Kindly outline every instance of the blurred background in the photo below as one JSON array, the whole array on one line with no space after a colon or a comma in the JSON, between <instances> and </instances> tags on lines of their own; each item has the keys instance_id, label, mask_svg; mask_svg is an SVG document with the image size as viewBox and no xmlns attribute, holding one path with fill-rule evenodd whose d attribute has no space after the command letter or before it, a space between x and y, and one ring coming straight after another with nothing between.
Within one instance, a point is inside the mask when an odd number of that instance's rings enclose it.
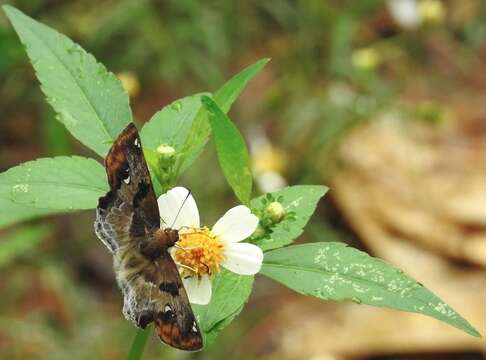
<instances>
[{"instance_id":1,"label":"blurred background","mask_svg":"<svg viewBox=\"0 0 486 360\"><path fill-rule=\"evenodd\" d=\"M396 265L434 291L486 335L486 37L486 2L479 0L312 1L308 0L240 1L20 0L7 2L72 38L119 76L130 95L136 121L141 125L157 110L177 98L201 91L214 91L232 75L264 56L273 59L250 84L233 108L230 115L244 133L251 149L257 193L275 190L287 184L326 184L331 188L299 241L344 241ZM121 315L121 295L114 282L111 257L93 232L94 211L38 218L34 212L26 219L0 208L0 359L124 359L136 331ZM424 316L348 303L325 302L298 295L260 276L249 304L209 350L194 355L171 350L151 335L143 359L303 359L320 360L371 359L485 359L486 343ZM2 12L0 22L0 171L38 157L71 154L94 156L67 133L47 105L21 43ZM202 210L204 223L211 225L235 200L219 171L212 143L197 162L184 175L180 183L191 187ZM211 181L199 175L211 169Z\"/></svg>"}]
</instances>

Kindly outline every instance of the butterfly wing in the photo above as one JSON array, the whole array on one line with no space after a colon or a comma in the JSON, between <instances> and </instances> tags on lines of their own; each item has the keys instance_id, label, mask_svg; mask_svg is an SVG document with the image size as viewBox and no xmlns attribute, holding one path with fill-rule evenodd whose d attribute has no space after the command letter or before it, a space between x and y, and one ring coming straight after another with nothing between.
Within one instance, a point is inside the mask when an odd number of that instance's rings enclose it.
<instances>
[{"instance_id":1,"label":"butterfly wing","mask_svg":"<svg viewBox=\"0 0 486 360\"><path fill-rule=\"evenodd\" d=\"M177 348L185 350L199 350L203 346L201 334L190 305L186 292L184 288L177 268L170 255L166 253L163 260L160 262L162 278L159 286L159 290L164 293L168 303L161 314L160 311L155 318L155 324L156 330L161 340L166 343Z\"/></svg>"},{"instance_id":2,"label":"butterfly wing","mask_svg":"<svg viewBox=\"0 0 486 360\"><path fill-rule=\"evenodd\" d=\"M112 146L105 160L105 166L107 173L110 190L104 197L100 198L96 212L95 232L113 254L121 247L127 246L133 240L145 239L149 234L159 228L160 220L157 203L147 166L143 154L140 140L136 127L131 122L122 132Z\"/></svg>"},{"instance_id":3,"label":"butterfly wing","mask_svg":"<svg viewBox=\"0 0 486 360\"><path fill-rule=\"evenodd\" d=\"M149 322L155 322L155 330L163 342L178 349L192 351L199 350L203 347L202 337L177 268L169 253L164 252L156 262L155 266L147 266L143 272L128 282L120 281L125 297L124 312L126 317L131 319L138 327L145 328Z\"/></svg>"},{"instance_id":4,"label":"butterfly wing","mask_svg":"<svg viewBox=\"0 0 486 360\"><path fill-rule=\"evenodd\" d=\"M144 327L154 320L157 332L162 341L177 348L185 350L198 350L202 348L202 338L179 273L173 259L164 247L156 259L146 257L140 250L142 245L149 245L148 248L156 248L157 244L154 234L160 227L159 211L148 168L143 155L140 139L136 127L131 123L122 132L112 146L105 160L105 164L110 190L105 196L100 198L96 212L95 231L97 235L114 255L114 263L118 283L124 295L124 305L123 312L126 318L138 326Z\"/></svg>"}]
</instances>

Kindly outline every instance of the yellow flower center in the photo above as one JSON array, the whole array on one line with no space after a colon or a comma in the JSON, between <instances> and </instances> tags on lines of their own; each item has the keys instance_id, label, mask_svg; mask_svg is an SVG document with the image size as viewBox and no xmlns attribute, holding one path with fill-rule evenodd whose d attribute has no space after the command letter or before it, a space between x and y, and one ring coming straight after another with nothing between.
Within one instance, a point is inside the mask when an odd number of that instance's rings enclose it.
<instances>
[{"instance_id":1,"label":"yellow flower center","mask_svg":"<svg viewBox=\"0 0 486 360\"><path fill-rule=\"evenodd\" d=\"M220 264L223 259L223 246L219 240L212 233L207 227L202 228L194 228L187 230L181 230L179 233L179 240L177 244L178 247L175 252L175 258L177 262L182 265L184 272L188 272L188 275L201 275L206 274L210 275L220 271Z\"/></svg>"}]
</instances>

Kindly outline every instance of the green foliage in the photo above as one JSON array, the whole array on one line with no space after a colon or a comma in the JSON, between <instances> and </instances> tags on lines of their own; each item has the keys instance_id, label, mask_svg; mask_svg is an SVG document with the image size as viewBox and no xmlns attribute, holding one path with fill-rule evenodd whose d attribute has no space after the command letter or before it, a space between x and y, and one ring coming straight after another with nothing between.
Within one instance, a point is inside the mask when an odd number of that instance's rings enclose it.
<instances>
[{"instance_id":1,"label":"green foliage","mask_svg":"<svg viewBox=\"0 0 486 360\"><path fill-rule=\"evenodd\" d=\"M240 313L243 309L244 305L243 305L232 314L223 320L222 320L215 325L210 331L204 333L204 346L209 347L215 342L216 338L220 335L221 331L233 321Z\"/></svg>"},{"instance_id":2,"label":"green foliage","mask_svg":"<svg viewBox=\"0 0 486 360\"><path fill-rule=\"evenodd\" d=\"M178 174L183 171L189 168L189 167L198 157L202 152L209 138L211 133L211 128L207 116L207 112L202 105L201 101L200 103L201 109L197 114L195 119L194 119L192 128L187 139L186 140L185 145L182 151L185 156L184 161L178 163L177 172Z\"/></svg>"},{"instance_id":3,"label":"green foliage","mask_svg":"<svg viewBox=\"0 0 486 360\"><path fill-rule=\"evenodd\" d=\"M43 118L42 124L43 152L50 156L55 156L70 155L72 152L72 148L69 135L64 125L55 119L55 115L53 109L47 108Z\"/></svg>"},{"instance_id":4,"label":"green foliage","mask_svg":"<svg viewBox=\"0 0 486 360\"><path fill-rule=\"evenodd\" d=\"M14 224L19 222L54 213L59 212L54 209L43 209L35 208L28 206L16 203L11 199L11 186L5 187L0 185L0 227L6 227Z\"/></svg>"},{"instance_id":5,"label":"green foliage","mask_svg":"<svg viewBox=\"0 0 486 360\"><path fill-rule=\"evenodd\" d=\"M174 181L174 167L176 159L175 151L172 156L165 156L156 151L153 151L149 149L144 147L143 150L145 159L147 163L151 177L152 183L155 193L157 197L161 194L165 192L170 188L170 184Z\"/></svg>"},{"instance_id":6,"label":"green foliage","mask_svg":"<svg viewBox=\"0 0 486 360\"><path fill-rule=\"evenodd\" d=\"M40 244L40 243L50 232L48 226L28 226L20 229L3 237L0 243L0 268L8 265L18 257L32 252L32 250Z\"/></svg>"},{"instance_id":7,"label":"green foliage","mask_svg":"<svg viewBox=\"0 0 486 360\"><path fill-rule=\"evenodd\" d=\"M137 329L135 336L128 355L127 360L138 360L142 358L143 353L145 345L149 336L153 330L151 325L143 329Z\"/></svg>"},{"instance_id":8,"label":"green foliage","mask_svg":"<svg viewBox=\"0 0 486 360\"><path fill-rule=\"evenodd\" d=\"M85 209L91 209L96 207L99 197L104 195L108 190L105 170L96 160L75 156L71 157L62 157L46 158L28 162L12 168L0 175L0 184L2 188L10 190L6 195L14 202L20 204L42 209L64 210Z\"/></svg>"},{"instance_id":9,"label":"green foliage","mask_svg":"<svg viewBox=\"0 0 486 360\"><path fill-rule=\"evenodd\" d=\"M289 244L299 236L303 231L303 229L314 212L318 202L325 194L329 188L324 186L310 185L299 185L289 187L274 193L263 195L251 201L251 207L253 212L258 215L262 229L261 234L254 234L252 241L264 250L268 250L278 248ZM282 219L276 223L267 215L267 207L272 201L277 201L283 205L285 212Z\"/></svg>"},{"instance_id":10,"label":"green foliage","mask_svg":"<svg viewBox=\"0 0 486 360\"><path fill-rule=\"evenodd\" d=\"M93 56L65 36L42 24L37 22L11 6L3 7L25 47L48 101L58 115L58 118L77 139L100 155L105 156L112 142L122 130L132 119L127 96L120 83L113 74L109 73L103 65L96 62Z\"/></svg>"},{"instance_id":11,"label":"green foliage","mask_svg":"<svg viewBox=\"0 0 486 360\"><path fill-rule=\"evenodd\" d=\"M244 140L237 128L228 117L224 114L216 103L210 97L203 97L202 101L209 113L209 120L214 135L214 139L220 165L229 184L240 201L245 204L249 203L252 187L252 177L249 164L249 157L247 148Z\"/></svg>"},{"instance_id":12,"label":"green foliage","mask_svg":"<svg viewBox=\"0 0 486 360\"><path fill-rule=\"evenodd\" d=\"M173 147L177 152L181 152L184 147L192 127L194 119L202 107L201 102L201 96L204 94L197 94L176 100L159 111L145 124L140 132L144 146L154 150L161 145L167 145Z\"/></svg>"},{"instance_id":13,"label":"green foliage","mask_svg":"<svg viewBox=\"0 0 486 360\"><path fill-rule=\"evenodd\" d=\"M205 144L209 135L209 126L200 126L203 121L201 98L203 94L197 94L192 96L186 97L175 101L171 104L166 106L155 114L143 127L140 134L142 140L143 146L151 150L155 150L160 146L169 146L175 149L175 160L170 169L165 169L168 176L166 179L161 179L161 173L158 178L164 189L173 186L179 174L179 170L188 159L192 159L194 153L199 153L201 149Z\"/></svg>"},{"instance_id":14,"label":"green foliage","mask_svg":"<svg viewBox=\"0 0 486 360\"><path fill-rule=\"evenodd\" d=\"M262 59L244 69L232 78L221 87L214 95L214 99L224 113L227 113L231 107L232 104L237 98L241 92L246 86L247 84L271 59Z\"/></svg>"},{"instance_id":15,"label":"green foliage","mask_svg":"<svg viewBox=\"0 0 486 360\"><path fill-rule=\"evenodd\" d=\"M229 80L215 92L214 97L215 102L219 105L221 109L225 114L230 110L231 106L235 100L241 93L249 82L264 66L270 60L266 59L262 59L244 69ZM186 170L200 154L206 144L211 132L211 128L208 121L206 110L200 110L193 122L191 132L186 142L186 147L182 150L186 155L185 160L179 167L180 171Z\"/></svg>"},{"instance_id":16,"label":"green foliage","mask_svg":"<svg viewBox=\"0 0 486 360\"><path fill-rule=\"evenodd\" d=\"M16 37L14 33L8 32L4 29L0 29L0 54L3 54L0 58L0 74L14 66L24 55Z\"/></svg>"},{"instance_id":17,"label":"green foliage","mask_svg":"<svg viewBox=\"0 0 486 360\"><path fill-rule=\"evenodd\" d=\"M223 269L214 279L212 283L212 288L213 294L210 303L204 306L200 305L193 305L194 310L200 327L204 335L205 346L210 345L222 329L232 321L241 311L251 293L254 277L248 276L238 275Z\"/></svg>"},{"instance_id":18,"label":"green foliage","mask_svg":"<svg viewBox=\"0 0 486 360\"><path fill-rule=\"evenodd\" d=\"M337 18L332 30L330 42L332 47L331 51L331 55L329 63L329 71L336 76L341 77L349 76L350 62L350 57L352 50L352 44L354 32L355 21L354 17L349 14L346 14Z\"/></svg>"},{"instance_id":19,"label":"green foliage","mask_svg":"<svg viewBox=\"0 0 486 360\"><path fill-rule=\"evenodd\" d=\"M296 239L302 232L327 188L323 186L300 185L264 195L251 201L251 207L260 219L260 228L251 241L266 250L262 273L300 293L328 300L346 300L424 314L448 323L475 336L480 335L470 324L431 292L399 270L382 261L339 243L317 243L281 248ZM102 156L106 154L112 142L132 118L127 96L114 76L79 46L63 35L31 19L14 8L5 6L5 10L25 46L49 102L58 114L59 119L76 138ZM176 183L178 177L200 154L212 132L220 165L228 183L242 203L250 204L252 185L248 151L244 140L234 123L225 115L250 79L264 67L268 60L262 59L238 73L211 96L208 92L177 100L156 113L141 131L144 152L152 172L156 192L160 193ZM0 206L3 212L0 218L0 227L20 220L55 212L95 208L98 198L108 191L105 170L95 160L78 157L55 157L25 163L0 174ZM208 306L193 306L207 347L242 310L251 293L254 276L241 276L224 270L213 278L213 295ZM335 24L333 50L336 56L329 66L337 77L347 77L349 64L339 67L343 54L350 54L355 17L349 15ZM16 254L27 250L43 233L31 231L15 235L0 248L0 265ZM148 332L139 331L129 355L131 359L140 359ZM321 29L322 25L310 5L303 14ZM281 13L280 19L284 22L285 14ZM302 113L302 107L297 107L298 114ZM316 52L310 46L307 51Z\"/></svg>"},{"instance_id":20,"label":"green foliage","mask_svg":"<svg viewBox=\"0 0 486 360\"><path fill-rule=\"evenodd\" d=\"M264 264L261 273L277 281L302 294L314 296L326 300L351 300L357 303L363 303L380 307L387 307L427 315L447 323L474 336L481 336L471 325L444 302L421 284L384 261L374 258L363 252L349 247L342 243L326 242L292 246L271 251L265 254Z\"/></svg>"},{"instance_id":21,"label":"green foliage","mask_svg":"<svg viewBox=\"0 0 486 360\"><path fill-rule=\"evenodd\" d=\"M180 173L189 167L201 152L206 144L211 132L211 128L208 121L207 113L201 102L203 96L211 96L211 93L202 93L176 100L159 111L145 124L141 131L141 135L144 147L154 150L161 145L167 145L173 147L175 151L175 161L170 169L164 169L164 175L158 173L157 178L164 191L175 184ZM265 65L270 59L262 59L244 69L229 80L214 94L214 99L224 113L229 111L233 103L249 82ZM152 167L152 170L157 171L158 167Z\"/></svg>"}]
</instances>

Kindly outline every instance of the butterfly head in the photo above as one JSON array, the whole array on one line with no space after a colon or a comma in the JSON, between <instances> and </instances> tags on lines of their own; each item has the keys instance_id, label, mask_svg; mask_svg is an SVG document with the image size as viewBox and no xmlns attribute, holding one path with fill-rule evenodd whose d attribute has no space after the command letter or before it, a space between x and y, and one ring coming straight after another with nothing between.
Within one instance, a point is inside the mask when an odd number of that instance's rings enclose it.
<instances>
[{"instance_id":1,"label":"butterfly head","mask_svg":"<svg viewBox=\"0 0 486 360\"><path fill-rule=\"evenodd\" d=\"M160 229L155 232L155 238L157 243L163 244L165 249L172 247L179 239L179 235L178 230L173 229L169 228L163 228L165 229Z\"/></svg>"}]
</instances>

